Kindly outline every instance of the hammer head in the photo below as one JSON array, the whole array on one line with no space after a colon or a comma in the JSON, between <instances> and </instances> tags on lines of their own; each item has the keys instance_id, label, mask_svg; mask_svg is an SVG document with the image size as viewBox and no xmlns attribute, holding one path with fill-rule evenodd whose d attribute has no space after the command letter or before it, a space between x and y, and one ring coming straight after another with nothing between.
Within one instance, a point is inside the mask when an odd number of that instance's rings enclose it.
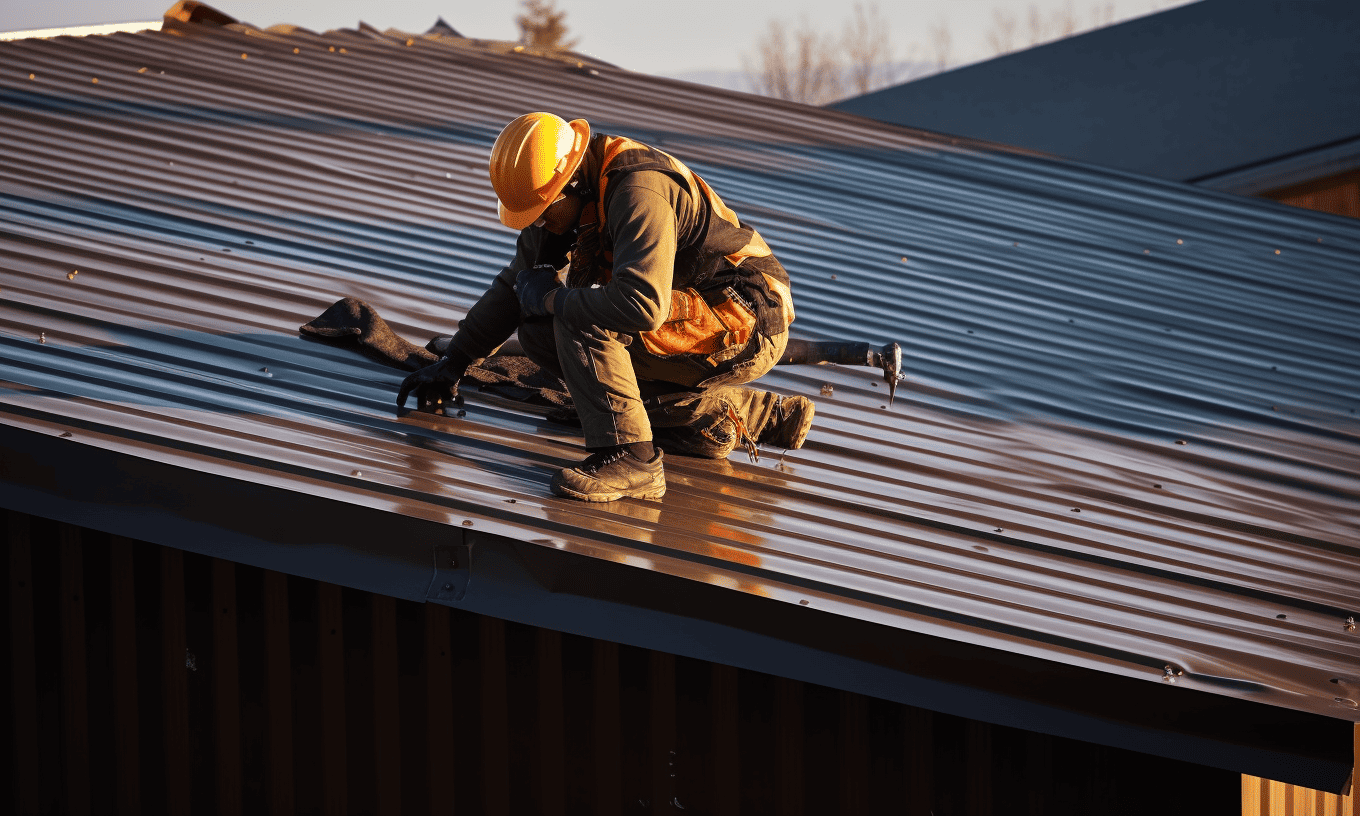
<instances>
[{"instance_id":1,"label":"hammer head","mask_svg":"<svg viewBox=\"0 0 1360 816\"><path fill-rule=\"evenodd\" d=\"M894 342L883 346L879 355L885 381L888 385L891 405L895 398L895 392L901 375L902 363L902 357L900 345Z\"/></svg>"}]
</instances>

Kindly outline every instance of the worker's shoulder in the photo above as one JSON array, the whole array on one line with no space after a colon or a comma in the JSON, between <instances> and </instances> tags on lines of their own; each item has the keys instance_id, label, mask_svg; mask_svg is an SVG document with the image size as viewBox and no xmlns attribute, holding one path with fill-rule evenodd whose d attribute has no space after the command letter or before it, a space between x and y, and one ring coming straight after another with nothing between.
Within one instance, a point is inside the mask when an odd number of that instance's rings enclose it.
<instances>
[{"instance_id":1,"label":"worker's shoulder","mask_svg":"<svg viewBox=\"0 0 1360 816\"><path fill-rule=\"evenodd\" d=\"M669 173L659 169L647 168L634 171L621 176L616 183L611 184L609 192L609 205L611 210L616 207L663 206L677 207L688 205L689 194L680 180Z\"/></svg>"}]
</instances>

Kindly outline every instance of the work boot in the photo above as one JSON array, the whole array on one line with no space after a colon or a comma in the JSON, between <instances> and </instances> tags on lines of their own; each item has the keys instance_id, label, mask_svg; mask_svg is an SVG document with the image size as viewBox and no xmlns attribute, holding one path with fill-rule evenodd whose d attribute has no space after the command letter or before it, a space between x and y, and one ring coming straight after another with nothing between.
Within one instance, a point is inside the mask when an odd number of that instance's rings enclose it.
<instances>
[{"instance_id":1,"label":"work boot","mask_svg":"<svg viewBox=\"0 0 1360 816\"><path fill-rule=\"evenodd\" d=\"M756 443L795 450L801 448L812 426L815 410L814 402L804 396L782 396L777 399L772 409L771 416L759 433Z\"/></svg>"},{"instance_id":2,"label":"work boot","mask_svg":"<svg viewBox=\"0 0 1360 816\"><path fill-rule=\"evenodd\" d=\"M627 497L647 499L660 499L666 492L661 450L657 450L650 461L643 462L625 449L615 451L596 453L577 466L561 470L552 478L551 489L556 495L592 502L605 502Z\"/></svg>"}]
</instances>

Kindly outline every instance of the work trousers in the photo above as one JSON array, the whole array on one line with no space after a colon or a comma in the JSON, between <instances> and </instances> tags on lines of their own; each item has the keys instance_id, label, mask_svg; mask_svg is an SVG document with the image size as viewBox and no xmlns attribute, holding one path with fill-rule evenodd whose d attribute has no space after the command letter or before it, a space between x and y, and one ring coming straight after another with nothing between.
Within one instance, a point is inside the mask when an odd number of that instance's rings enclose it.
<instances>
[{"instance_id":1,"label":"work trousers","mask_svg":"<svg viewBox=\"0 0 1360 816\"><path fill-rule=\"evenodd\" d=\"M787 343L787 331L769 339L756 333L751 341L760 347L743 362L712 365L691 355L655 356L646 350L636 333L610 331L588 323L576 323L561 316L523 319L518 336L527 356L542 367L559 375L567 385L582 423L587 448L594 449L635 442L652 441L668 453L724 459L733 449L743 428L753 441L771 419L777 394L741 386L767 373L781 357Z\"/></svg>"}]
</instances>

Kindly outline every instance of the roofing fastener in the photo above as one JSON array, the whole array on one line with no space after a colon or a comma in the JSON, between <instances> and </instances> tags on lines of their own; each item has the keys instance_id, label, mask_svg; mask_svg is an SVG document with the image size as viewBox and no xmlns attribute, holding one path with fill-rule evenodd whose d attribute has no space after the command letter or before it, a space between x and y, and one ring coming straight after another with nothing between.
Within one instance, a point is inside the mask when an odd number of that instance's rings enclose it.
<instances>
[{"instance_id":1,"label":"roofing fastener","mask_svg":"<svg viewBox=\"0 0 1360 816\"><path fill-rule=\"evenodd\" d=\"M1184 672L1180 669L1171 664L1167 664L1164 668L1163 682L1175 683L1177 678L1183 676Z\"/></svg>"},{"instance_id":2,"label":"roofing fastener","mask_svg":"<svg viewBox=\"0 0 1360 816\"><path fill-rule=\"evenodd\" d=\"M59 438L68 438L72 437L72 433L68 431L66 431L59 435Z\"/></svg>"},{"instance_id":3,"label":"roofing fastener","mask_svg":"<svg viewBox=\"0 0 1360 816\"><path fill-rule=\"evenodd\" d=\"M296 46L293 50L294 55L295 54L300 54L300 48Z\"/></svg>"},{"instance_id":4,"label":"roofing fastener","mask_svg":"<svg viewBox=\"0 0 1360 816\"><path fill-rule=\"evenodd\" d=\"M34 73L30 73L29 75L29 79L32 80L36 80L36 74ZM1319 241L1321 240L1320 238Z\"/></svg>"},{"instance_id":5,"label":"roofing fastener","mask_svg":"<svg viewBox=\"0 0 1360 816\"><path fill-rule=\"evenodd\" d=\"M834 395L834 387L828 383L824 383L820 389L821 396L830 397Z\"/></svg>"},{"instance_id":6,"label":"roofing fastener","mask_svg":"<svg viewBox=\"0 0 1360 816\"><path fill-rule=\"evenodd\" d=\"M66 276L68 280L73 280L78 274L78 270L73 270Z\"/></svg>"},{"instance_id":7,"label":"roofing fastener","mask_svg":"<svg viewBox=\"0 0 1360 816\"><path fill-rule=\"evenodd\" d=\"M1275 249L1274 252L1275 255L1279 255L1281 254L1281 250L1277 249Z\"/></svg>"},{"instance_id":8,"label":"roofing fastener","mask_svg":"<svg viewBox=\"0 0 1360 816\"><path fill-rule=\"evenodd\" d=\"M92 81L92 83L96 84L100 81L97 77L93 77L91 81Z\"/></svg>"},{"instance_id":9,"label":"roofing fastener","mask_svg":"<svg viewBox=\"0 0 1360 816\"><path fill-rule=\"evenodd\" d=\"M408 38L404 44L408 47L412 47L414 44L415 40L412 38Z\"/></svg>"},{"instance_id":10,"label":"roofing fastener","mask_svg":"<svg viewBox=\"0 0 1360 816\"><path fill-rule=\"evenodd\" d=\"M39 344L45 344L46 342L45 332L40 332L38 340Z\"/></svg>"},{"instance_id":11,"label":"roofing fastener","mask_svg":"<svg viewBox=\"0 0 1360 816\"><path fill-rule=\"evenodd\" d=\"M1356 623L1355 618L1352 616L1346 619L1344 625L1345 632L1346 631L1352 632L1356 630Z\"/></svg>"},{"instance_id":12,"label":"roofing fastener","mask_svg":"<svg viewBox=\"0 0 1360 816\"><path fill-rule=\"evenodd\" d=\"M248 54L246 53L242 53L241 56L242 59L248 59Z\"/></svg>"},{"instance_id":13,"label":"roofing fastener","mask_svg":"<svg viewBox=\"0 0 1360 816\"><path fill-rule=\"evenodd\" d=\"M143 67L138 70L139 75L140 74L144 74L148 71L148 67Z\"/></svg>"}]
</instances>

